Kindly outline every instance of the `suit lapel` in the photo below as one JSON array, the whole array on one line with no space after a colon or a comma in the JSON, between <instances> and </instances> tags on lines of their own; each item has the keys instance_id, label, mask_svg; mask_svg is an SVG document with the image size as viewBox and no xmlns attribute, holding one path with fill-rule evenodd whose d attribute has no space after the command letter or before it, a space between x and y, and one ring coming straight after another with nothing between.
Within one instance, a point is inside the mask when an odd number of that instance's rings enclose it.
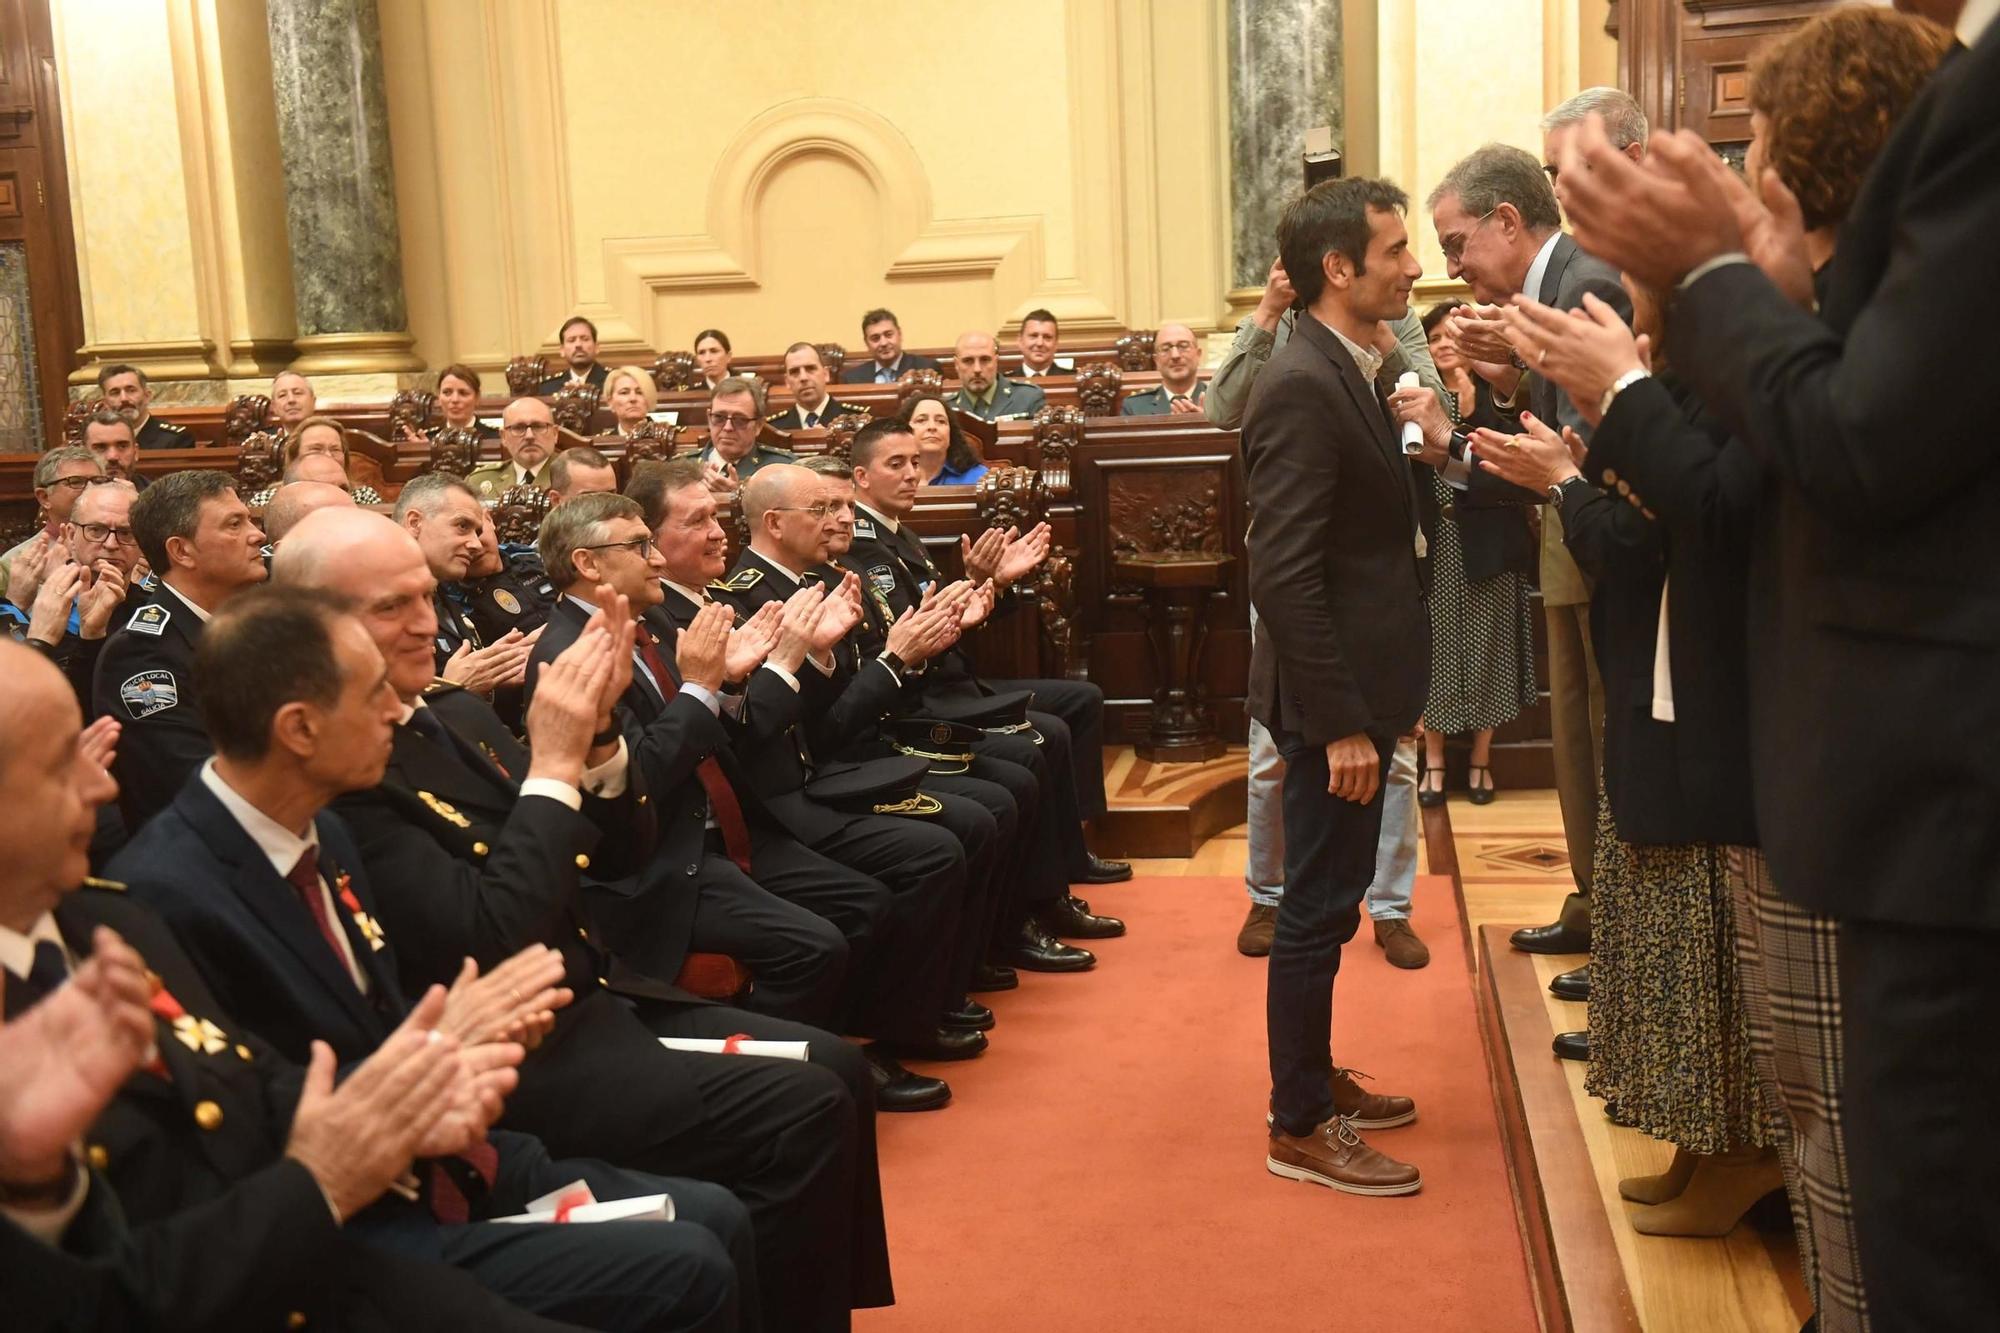
<instances>
[{"instance_id":1,"label":"suit lapel","mask_svg":"<svg viewBox=\"0 0 2000 1333\"><path fill-rule=\"evenodd\" d=\"M1313 317L1299 318L1294 332L1301 331L1333 364L1375 446L1374 451L1388 469L1411 524L1415 523L1413 488L1409 465L1402 456L1384 404L1372 384L1364 380L1356 363L1338 334Z\"/></svg>"}]
</instances>

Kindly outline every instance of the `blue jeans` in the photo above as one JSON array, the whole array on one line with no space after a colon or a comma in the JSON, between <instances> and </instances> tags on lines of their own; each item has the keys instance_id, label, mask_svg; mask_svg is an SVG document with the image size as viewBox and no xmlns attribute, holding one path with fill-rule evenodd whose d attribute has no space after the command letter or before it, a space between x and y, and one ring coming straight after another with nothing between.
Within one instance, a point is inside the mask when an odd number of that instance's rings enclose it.
<instances>
[{"instance_id":1,"label":"blue jeans","mask_svg":"<svg viewBox=\"0 0 2000 1333\"><path fill-rule=\"evenodd\" d=\"M1397 743L1384 785L1382 829L1376 852L1374 877L1367 894L1368 913L1375 920L1408 919L1417 863L1417 742L1405 739ZM1254 905L1278 906L1285 887L1282 797L1285 763L1267 728L1253 719L1249 725L1248 793L1246 887Z\"/></svg>"}]
</instances>

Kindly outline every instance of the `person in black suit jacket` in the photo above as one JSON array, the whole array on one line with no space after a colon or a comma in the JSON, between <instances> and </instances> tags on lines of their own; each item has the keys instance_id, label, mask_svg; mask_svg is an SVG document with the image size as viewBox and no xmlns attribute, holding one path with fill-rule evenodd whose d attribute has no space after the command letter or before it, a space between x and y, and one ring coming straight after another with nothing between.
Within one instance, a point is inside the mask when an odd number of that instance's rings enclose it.
<instances>
[{"instance_id":1,"label":"person in black suit jacket","mask_svg":"<svg viewBox=\"0 0 2000 1333\"><path fill-rule=\"evenodd\" d=\"M2000 277L1989 242L2000 214L2000 32L1981 5L1960 30L1970 47L1944 64L1890 138L1846 218L1815 320L1796 201L1767 177L1757 195L1709 170L1690 141L1658 138L1644 168L1612 161L1601 131L1583 128L1562 177L1580 241L1675 295L1666 329L1674 366L1773 472L1779 492L1770 620L1752 625L1751 723L1758 825L1779 893L1838 921L1849 1165L1867 1303L1911 1327L1944 1326L1995 1304L1992 1229L1968 1225L2000 1190L2000 1171L1983 1145L1991 1063L1965 1055L1990 1041L1991 1015L2000 1009L1999 789L1977 741L2000 729L1994 696L1996 571L1980 553L2000 526L2000 483L1984 464L1982 410L1934 387L1991 365L1996 341L1980 307ZM1908 1131L1908 1107L1924 1107L1924 1132ZM1957 19L1958 4L1924 7Z\"/></svg>"},{"instance_id":2,"label":"person in black suit jacket","mask_svg":"<svg viewBox=\"0 0 2000 1333\"><path fill-rule=\"evenodd\" d=\"M410 712L397 730L382 783L336 801L374 883L399 887L379 903L407 985L454 977L466 956L489 968L536 941L562 950L574 999L534 1057L539 1075L517 1091L509 1114L559 1152L595 1153L626 1165L724 1183L749 1205L758 1236L759 1268L771 1285L807 1266L825 1280L764 1290L767 1315L777 1326L815 1327L857 1306L892 1302L873 1134L872 1077L859 1053L820 1030L698 1002L621 954L660 898L634 888L630 916L583 911L579 879L586 870L610 889L633 875L678 873L655 856L653 796L608 717L626 682L628 654L611 646L632 629L607 615L613 631L592 630L578 656L597 651L608 664L596 687L594 719L579 720L574 689L554 690L545 675L528 722L535 749L526 751L484 702L454 687L428 692L431 577L414 542L375 514L330 508L310 516L279 551L277 581L366 597L368 626L389 663L391 684ZM661 1049L657 1036L722 1038L735 1033L808 1042L809 1063L688 1054ZM578 1096L576 1088L617 1087L616 1097Z\"/></svg>"},{"instance_id":3,"label":"person in black suit jacket","mask_svg":"<svg viewBox=\"0 0 2000 1333\"><path fill-rule=\"evenodd\" d=\"M934 942L952 936L965 905L971 855L942 827L854 817L806 799L797 778L799 681L820 609L817 597L793 611L789 622L772 612L746 625L740 638L728 637L729 610L719 606L699 614L683 636L666 621L657 604L666 563L653 548L640 505L624 496L593 496L570 502L544 522L542 559L565 594L536 653L542 659L577 632L592 606L614 588L644 609L632 677L619 711L633 752L674 816L674 856L695 860L700 817L714 820L723 852L766 889L840 926L854 956L847 989L847 1028L889 1042L890 1052L948 1059L972 1058L987 1044L978 1028L942 1027L941 1017L965 1004L962 980L954 997L950 955ZM724 679L744 682L725 721L720 690ZM706 659L689 646L713 637L718 652ZM983 856L994 833L989 824L977 852ZM674 641L677 666L668 662L665 645ZM643 557L630 543L647 543Z\"/></svg>"},{"instance_id":4,"label":"person in black suit jacket","mask_svg":"<svg viewBox=\"0 0 2000 1333\"><path fill-rule=\"evenodd\" d=\"M140 368L126 364L113 364L100 368L96 381L107 405L120 413L132 426L136 443L140 450L195 448L196 440L187 428L152 416L149 411L151 399L150 381Z\"/></svg>"},{"instance_id":5,"label":"person in black suit jacket","mask_svg":"<svg viewBox=\"0 0 2000 1333\"><path fill-rule=\"evenodd\" d=\"M939 370L941 366L934 358L902 352L902 332L896 316L884 307L866 312L861 321L862 336L872 355L872 359L846 365L839 380L844 384L893 383L905 372L916 369Z\"/></svg>"},{"instance_id":6,"label":"person in black suit jacket","mask_svg":"<svg viewBox=\"0 0 2000 1333\"><path fill-rule=\"evenodd\" d=\"M168 802L210 749L192 693L191 666L203 623L235 593L267 578L262 555L264 535L236 492L233 479L221 472L191 471L166 475L133 502L131 522L138 545L161 586L106 641L96 667L92 713L117 718L123 727L116 768L125 827L132 831Z\"/></svg>"},{"instance_id":7,"label":"person in black suit jacket","mask_svg":"<svg viewBox=\"0 0 2000 1333\"><path fill-rule=\"evenodd\" d=\"M1249 679L1249 709L1271 732L1287 763L1283 794L1287 881L1270 956L1267 1007L1273 1092L1267 1170L1361 1194L1401 1194L1420 1188L1421 1173L1364 1145L1341 1114L1329 1057L1331 997L1342 945L1353 936L1372 875L1381 819L1381 784L1397 738L1412 728L1425 702L1429 653L1414 487L1376 382L1384 322L1404 317L1419 265L1408 247L1404 193L1386 181L1359 178L1321 183L1285 209L1278 231L1281 256L1306 313L1256 381L1242 435L1251 504L1250 585L1259 620Z\"/></svg>"},{"instance_id":8,"label":"person in black suit jacket","mask_svg":"<svg viewBox=\"0 0 2000 1333\"><path fill-rule=\"evenodd\" d=\"M782 412L767 417L767 421L778 430L790 432L805 429L823 429L834 419L842 415L857 414L865 417L871 415L867 406L841 402L831 397L827 387L827 371L816 344L800 340L787 348L784 357L784 371L787 385L794 397L794 403Z\"/></svg>"},{"instance_id":9,"label":"person in black suit jacket","mask_svg":"<svg viewBox=\"0 0 2000 1333\"><path fill-rule=\"evenodd\" d=\"M579 314L565 321L558 333L562 356L567 368L565 373L550 377L537 384L533 396L540 397L551 396L572 385L588 385L601 391L608 375L608 369L597 362L597 332L593 322Z\"/></svg>"},{"instance_id":10,"label":"person in black suit jacket","mask_svg":"<svg viewBox=\"0 0 2000 1333\"><path fill-rule=\"evenodd\" d=\"M36 718L0 770L8 818L36 831L36 840L15 839L0 887L0 976L7 1019L35 1023L43 1005L69 1005L69 979L83 958L81 985L116 985L138 1005L155 1054L143 1069L136 1053L96 1073L83 1164L54 1218L13 1217L74 1251L116 1246L120 1278L145 1306L168 1307L189 1324L239 1326L227 1312L257 1316L254 1327L323 1316L330 1327L403 1326L401 1303L415 1327L449 1319L433 1302L462 1300L502 1326L536 1327L454 1279L397 1259L446 1260L547 1313L649 1329L670 1318L684 1328L736 1327L737 1300L729 1256L704 1232L673 1237L634 1223L592 1248L550 1226L508 1236L463 1220L519 1212L526 1201L575 1177L576 1164L552 1164L532 1141L515 1138L496 1162L484 1132L511 1083L521 1048L502 1042L475 1054L423 1035L443 1018L444 993L435 992L334 1090L332 1052L316 1048L304 1073L223 1010L159 921L112 881L74 892L95 805L112 797L104 735L83 736L77 711L51 670L9 646L0 705L15 721ZM657 1192L661 1182L606 1172L594 1176L606 1193ZM108 1187L117 1206L75 1230L77 1206ZM600 1286L610 1257L629 1304L606 1306ZM423 1175L409 1200L385 1194L416 1159ZM9 1162L36 1160L26 1142L10 1142ZM747 1258L747 1226L736 1208L738 1245ZM77 1059L82 1041L72 1033L63 1054Z\"/></svg>"}]
</instances>

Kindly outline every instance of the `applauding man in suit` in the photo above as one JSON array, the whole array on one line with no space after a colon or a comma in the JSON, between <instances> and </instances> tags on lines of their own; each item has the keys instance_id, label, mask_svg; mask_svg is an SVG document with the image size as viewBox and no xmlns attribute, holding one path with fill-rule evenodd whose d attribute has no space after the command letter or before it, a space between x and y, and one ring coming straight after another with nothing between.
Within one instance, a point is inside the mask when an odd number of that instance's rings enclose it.
<instances>
[{"instance_id":1,"label":"applauding man in suit","mask_svg":"<svg viewBox=\"0 0 2000 1333\"><path fill-rule=\"evenodd\" d=\"M1287 884L1270 956L1267 1007L1273 1089L1269 1171L1363 1195L1409 1194L1420 1186L1419 1171L1372 1150L1356 1135L1351 1120L1408 1122L1415 1110L1405 1099L1367 1098L1329 1058L1331 994L1343 944L1353 936L1372 875L1381 819L1381 784L1397 738L1414 726L1427 692L1429 628L1421 584L1414 489L1376 381L1384 324L1404 317L1420 267L1409 248L1403 192L1386 181L1358 178L1322 183L1288 206L1278 230L1282 261L1305 308L1292 339L1270 361L1255 387L1242 437L1252 506L1251 595L1260 619L1248 684L1250 712L1270 729L1287 763L1283 797ZM1375 1102L1399 1102L1392 1117Z\"/></svg>"}]
</instances>

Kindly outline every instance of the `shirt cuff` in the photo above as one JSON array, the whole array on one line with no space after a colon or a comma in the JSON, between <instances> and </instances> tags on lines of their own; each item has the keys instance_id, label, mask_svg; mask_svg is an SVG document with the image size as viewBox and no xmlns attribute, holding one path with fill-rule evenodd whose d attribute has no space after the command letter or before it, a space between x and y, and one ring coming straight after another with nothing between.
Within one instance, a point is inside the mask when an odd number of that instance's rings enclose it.
<instances>
[{"instance_id":1,"label":"shirt cuff","mask_svg":"<svg viewBox=\"0 0 2000 1333\"><path fill-rule=\"evenodd\" d=\"M1468 490L1471 481L1469 460L1462 458L1452 458L1436 469L1440 477L1449 485L1458 490Z\"/></svg>"},{"instance_id":2,"label":"shirt cuff","mask_svg":"<svg viewBox=\"0 0 2000 1333\"><path fill-rule=\"evenodd\" d=\"M1677 286L1677 290L1684 291L1709 273L1719 268L1735 264L1746 264L1751 262L1748 255L1743 252L1728 252L1714 257L1697 266L1681 279Z\"/></svg>"},{"instance_id":3,"label":"shirt cuff","mask_svg":"<svg viewBox=\"0 0 2000 1333\"><path fill-rule=\"evenodd\" d=\"M782 680L797 694L800 690L800 685L796 676L791 672L771 662L767 661L762 664L763 669L769 670Z\"/></svg>"},{"instance_id":4,"label":"shirt cuff","mask_svg":"<svg viewBox=\"0 0 2000 1333\"><path fill-rule=\"evenodd\" d=\"M530 777L522 782L519 792L521 798L538 795L557 801L574 812L581 810L582 798L577 788L560 780L543 777Z\"/></svg>"},{"instance_id":5,"label":"shirt cuff","mask_svg":"<svg viewBox=\"0 0 2000 1333\"><path fill-rule=\"evenodd\" d=\"M712 715L721 716L721 701L715 692L699 684L685 680L680 687L679 693L693 697L705 707Z\"/></svg>"},{"instance_id":6,"label":"shirt cuff","mask_svg":"<svg viewBox=\"0 0 2000 1333\"><path fill-rule=\"evenodd\" d=\"M837 670L837 665L829 651L827 659L823 664L818 658L810 657L806 660L824 677L831 679Z\"/></svg>"},{"instance_id":7,"label":"shirt cuff","mask_svg":"<svg viewBox=\"0 0 2000 1333\"><path fill-rule=\"evenodd\" d=\"M1275 333L1260 328L1251 316L1245 315L1239 324L1230 350L1255 355L1268 353L1275 342Z\"/></svg>"},{"instance_id":8,"label":"shirt cuff","mask_svg":"<svg viewBox=\"0 0 2000 1333\"><path fill-rule=\"evenodd\" d=\"M581 780L582 790L593 796L603 799L614 799L624 794L628 780L629 753L625 741L621 735L612 757L598 765L585 768Z\"/></svg>"},{"instance_id":9,"label":"shirt cuff","mask_svg":"<svg viewBox=\"0 0 2000 1333\"><path fill-rule=\"evenodd\" d=\"M30 1209L11 1206L0 1207L0 1214L42 1243L54 1248L60 1248L63 1235L82 1207L88 1192L90 1172L78 1166L75 1171L76 1182L68 1198L55 1207L47 1209Z\"/></svg>"}]
</instances>

